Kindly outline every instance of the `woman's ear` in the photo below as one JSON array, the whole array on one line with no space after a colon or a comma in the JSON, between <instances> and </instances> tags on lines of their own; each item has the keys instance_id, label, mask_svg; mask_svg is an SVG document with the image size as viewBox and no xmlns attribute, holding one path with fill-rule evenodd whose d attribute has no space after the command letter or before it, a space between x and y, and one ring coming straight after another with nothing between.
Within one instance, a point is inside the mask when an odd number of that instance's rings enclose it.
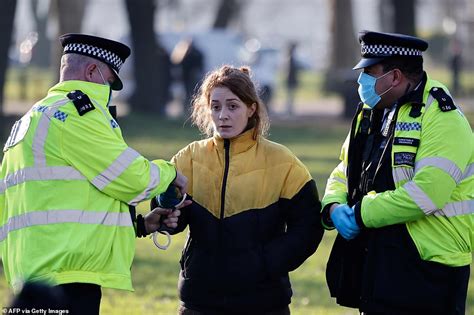
<instances>
[{"instance_id":1,"label":"woman's ear","mask_svg":"<svg viewBox=\"0 0 474 315\"><path fill-rule=\"evenodd\" d=\"M248 108L248 116L249 118L253 116L255 113L257 108L257 104L255 103L254 103L249 107Z\"/></svg>"}]
</instances>

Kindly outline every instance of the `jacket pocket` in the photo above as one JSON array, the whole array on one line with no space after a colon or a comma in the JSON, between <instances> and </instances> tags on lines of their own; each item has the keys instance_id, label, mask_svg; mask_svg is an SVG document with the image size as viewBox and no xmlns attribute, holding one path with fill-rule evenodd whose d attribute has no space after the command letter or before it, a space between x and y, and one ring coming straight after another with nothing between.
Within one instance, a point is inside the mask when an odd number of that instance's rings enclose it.
<instances>
[{"instance_id":1,"label":"jacket pocket","mask_svg":"<svg viewBox=\"0 0 474 315\"><path fill-rule=\"evenodd\" d=\"M457 269L437 263L422 260L405 226L401 225L399 231L401 235L386 238L383 242L378 244L379 249L372 265L375 269L372 295L375 302L380 305L386 305L395 309L416 310L435 313L446 310L452 309L453 296L457 290L455 283ZM383 239L385 235L379 235L379 239Z\"/></svg>"}]
</instances>

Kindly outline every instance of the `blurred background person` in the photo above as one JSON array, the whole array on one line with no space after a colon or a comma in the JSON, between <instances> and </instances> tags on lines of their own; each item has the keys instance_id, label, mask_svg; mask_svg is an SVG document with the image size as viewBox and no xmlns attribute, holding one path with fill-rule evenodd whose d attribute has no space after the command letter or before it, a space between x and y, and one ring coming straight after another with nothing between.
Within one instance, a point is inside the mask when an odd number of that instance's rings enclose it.
<instances>
[{"instance_id":1,"label":"blurred background person","mask_svg":"<svg viewBox=\"0 0 474 315\"><path fill-rule=\"evenodd\" d=\"M286 113L290 116L294 114L294 110L295 92L298 87L299 83L299 66L295 58L295 51L297 46L297 42L290 42L287 47L285 58L285 83L287 96L286 109Z\"/></svg>"},{"instance_id":2,"label":"blurred background person","mask_svg":"<svg viewBox=\"0 0 474 315\"><path fill-rule=\"evenodd\" d=\"M259 49L254 53L254 57L251 62L252 68L252 74L254 79L256 83L259 96L266 108L269 115L273 114L274 110L271 103L274 96L275 91L277 83L278 60L276 55L276 51L273 51L269 49Z\"/></svg>"},{"instance_id":3,"label":"blurred background person","mask_svg":"<svg viewBox=\"0 0 474 315\"><path fill-rule=\"evenodd\" d=\"M462 91L460 81L462 66L462 48L461 43L458 38L454 36L451 43L450 52L450 61L452 80L452 87L454 95L459 95Z\"/></svg>"},{"instance_id":4,"label":"blurred background person","mask_svg":"<svg viewBox=\"0 0 474 315\"><path fill-rule=\"evenodd\" d=\"M191 106L191 102L193 95L199 88L199 81L202 77L204 69L204 57L202 52L196 46L192 37L188 37L177 43L171 54L171 60L173 64L179 67L180 78L183 84L185 92L185 97L183 101L183 109L184 113L187 113Z\"/></svg>"}]
</instances>

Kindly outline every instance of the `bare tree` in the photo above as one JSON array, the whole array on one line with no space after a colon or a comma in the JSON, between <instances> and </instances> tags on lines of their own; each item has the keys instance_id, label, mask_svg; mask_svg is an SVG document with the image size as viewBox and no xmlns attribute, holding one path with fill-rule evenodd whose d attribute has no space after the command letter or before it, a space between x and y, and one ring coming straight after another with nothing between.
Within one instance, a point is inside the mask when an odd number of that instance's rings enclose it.
<instances>
[{"instance_id":1,"label":"bare tree","mask_svg":"<svg viewBox=\"0 0 474 315\"><path fill-rule=\"evenodd\" d=\"M130 24L133 52L135 83L135 89L129 100L132 109L144 112L151 112L165 114L166 104L169 99L169 90L171 77L170 72L170 62L168 53L162 47L157 40L154 30L154 20L156 8L156 4L154 0L142 0L138 1L130 0L125 0Z\"/></svg>"},{"instance_id":2,"label":"bare tree","mask_svg":"<svg viewBox=\"0 0 474 315\"><path fill-rule=\"evenodd\" d=\"M215 19L213 24L213 28L227 28L236 16L238 16L242 7L242 3L238 0L220 0L219 3L218 8Z\"/></svg>"},{"instance_id":3,"label":"bare tree","mask_svg":"<svg viewBox=\"0 0 474 315\"><path fill-rule=\"evenodd\" d=\"M58 25L58 35L69 33L76 33L81 32L83 17L88 0L51 0L50 7L50 15L57 19ZM57 41L52 41L52 58L51 63L56 74L56 82L59 78L59 73L60 57L63 51Z\"/></svg>"},{"instance_id":4,"label":"bare tree","mask_svg":"<svg viewBox=\"0 0 474 315\"><path fill-rule=\"evenodd\" d=\"M2 0L2 8L0 11L0 116L3 116L3 109L4 89L6 72L8 64L8 53L10 46L12 38L14 19L17 0Z\"/></svg>"},{"instance_id":5,"label":"bare tree","mask_svg":"<svg viewBox=\"0 0 474 315\"><path fill-rule=\"evenodd\" d=\"M416 35L415 22L415 12L416 0L392 0L392 4L394 11L394 31L397 33L401 33L409 35Z\"/></svg>"},{"instance_id":6,"label":"bare tree","mask_svg":"<svg viewBox=\"0 0 474 315\"><path fill-rule=\"evenodd\" d=\"M331 44L330 67L334 69L346 69L352 67L356 59L358 48L357 42L355 38L355 33L353 25L352 6L352 2L345 0L330 0L332 17L331 20Z\"/></svg>"},{"instance_id":7,"label":"bare tree","mask_svg":"<svg viewBox=\"0 0 474 315\"><path fill-rule=\"evenodd\" d=\"M331 50L328 70L326 74L325 90L336 92L343 96L345 105L344 116L351 117L354 112L358 102L357 89L355 82L355 72L351 70L357 59L358 45L355 37L355 33L353 25L352 4L351 0L330 0L331 18Z\"/></svg>"},{"instance_id":8,"label":"bare tree","mask_svg":"<svg viewBox=\"0 0 474 315\"><path fill-rule=\"evenodd\" d=\"M392 0L379 0L378 12L379 16L378 15L380 30L383 32L394 32L393 25L393 13Z\"/></svg>"},{"instance_id":9,"label":"bare tree","mask_svg":"<svg viewBox=\"0 0 474 315\"><path fill-rule=\"evenodd\" d=\"M36 29L38 37L36 44L33 51L31 62L36 65L43 68L49 67L50 63L51 51L51 45L50 41L47 37L47 34L48 12L40 6L46 4L38 0L30 0L31 6L32 15L35 21L36 25Z\"/></svg>"}]
</instances>

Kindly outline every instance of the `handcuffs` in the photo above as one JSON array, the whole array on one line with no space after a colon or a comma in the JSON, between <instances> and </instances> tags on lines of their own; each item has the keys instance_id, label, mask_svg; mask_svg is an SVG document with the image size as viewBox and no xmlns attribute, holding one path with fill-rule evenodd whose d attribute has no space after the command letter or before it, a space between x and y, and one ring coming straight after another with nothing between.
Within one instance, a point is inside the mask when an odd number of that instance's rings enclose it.
<instances>
[{"instance_id":1,"label":"handcuffs","mask_svg":"<svg viewBox=\"0 0 474 315\"><path fill-rule=\"evenodd\" d=\"M185 192L181 197L179 191L174 185L170 185L167 190L163 193L154 197L157 206L161 208L170 209L174 210L183 204L186 199L187 195ZM165 218L164 216L161 216L160 221L160 228L156 231L151 234L151 238L155 246L159 249L166 250L170 246L171 242L171 238L170 233L173 229L166 226L163 222ZM167 242L164 244L160 244L157 239L159 233L167 236ZM154 209L152 201L152 210Z\"/></svg>"}]
</instances>

